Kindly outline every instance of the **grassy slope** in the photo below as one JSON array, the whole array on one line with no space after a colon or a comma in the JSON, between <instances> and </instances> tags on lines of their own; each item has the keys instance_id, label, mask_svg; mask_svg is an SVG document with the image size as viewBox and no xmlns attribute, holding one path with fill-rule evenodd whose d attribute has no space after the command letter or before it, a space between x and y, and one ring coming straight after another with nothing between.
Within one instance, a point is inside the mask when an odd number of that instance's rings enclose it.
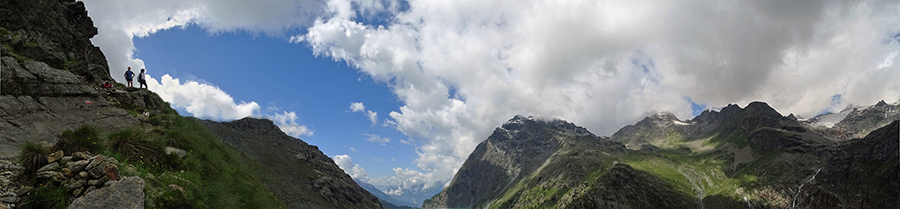
<instances>
[{"instance_id":1,"label":"grassy slope","mask_svg":"<svg viewBox=\"0 0 900 209\"><path fill-rule=\"evenodd\" d=\"M123 176L139 176L145 179L145 207L150 208L286 208L262 184L262 176L252 169L255 165L239 152L226 144L220 139L216 137L203 125L197 121L174 114L174 111L168 110L161 114L152 116L149 120L150 126L141 127L109 133L100 133L91 127L84 127L74 132L90 132L92 128L95 136L83 137L76 136L71 140L61 140L101 146L92 146L89 151L118 159L118 166ZM60 206L69 204L74 198L63 189L55 186L41 185L24 201L36 208L53 205ZM170 146L186 150L188 154L183 158L165 154L162 147ZM147 148L145 152L135 152L115 146L120 143L143 146ZM183 188L184 193L169 186L176 185ZM68 147L78 147L77 143Z\"/></svg>"}]
</instances>

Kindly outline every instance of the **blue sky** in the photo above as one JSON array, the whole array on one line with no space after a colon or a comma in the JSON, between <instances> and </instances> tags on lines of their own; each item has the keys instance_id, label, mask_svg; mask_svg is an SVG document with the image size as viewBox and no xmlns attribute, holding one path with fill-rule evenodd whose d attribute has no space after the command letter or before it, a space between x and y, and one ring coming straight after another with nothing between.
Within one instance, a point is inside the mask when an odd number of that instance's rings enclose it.
<instances>
[{"instance_id":1,"label":"blue sky","mask_svg":"<svg viewBox=\"0 0 900 209\"><path fill-rule=\"evenodd\" d=\"M311 136L303 136L302 140L317 146L329 156L341 154L349 155L371 175L379 176L392 174L391 168L398 167L414 168L415 147L399 143L406 136L391 128L382 126L383 120L374 125L362 113L349 111L352 102L362 102L365 108L385 115L391 111L396 111L400 104L384 83L375 82L344 64L321 57L316 57L305 46L287 43L287 38L262 36L241 32L212 34L197 26L190 26L183 29L171 29L158 32L146 37L134 39L136 51L135 57L144 60L148 74L156 76L166 74L179 78L202 81L216 86L238 100L259 102L264 112L273 107L283 111L293 111L297 113L299 123L308 125L315 133ZM372 134L392 139L384 145L365 140ZM181 108L177 108L182 115L192 115ZM355 148L355 153L349 148Z\"/></svg>"},{"instance_id":2,"label":"blue sky","mask_svg":"<svg viewBox=\"0 0 900 209\"><path fill-rule=\"evenodd\" d=\"M824 111L838 111L848 105L900 100L900 65L894 64L900 52L900 42L894 41L900 29L900 2L873 0L843 4L834 2L705 1L675 2L631 0L559 2L550 0L506 1L300 0L243 1L237 0L167 0L147 1L85 0L85 4L100 33L91 41L100 47L108 59L112 75L120 81L125 67L146 67L153 78L149 87L183 114L223 121L251 117L270 118L284 131L317 146L353 177L367 181L389 194L400 196L446 186L472 150L498 126L516 114L563 119L605 136L656 111L668 111L685 120L707 108L714 109L730 104L745 105L752 101L764 101L786 116L791 113L808 118ZM352 112L351 103L362 103L366 110ZM378 118L373 125L369 111Z\"/></svg>"}]
</instances>

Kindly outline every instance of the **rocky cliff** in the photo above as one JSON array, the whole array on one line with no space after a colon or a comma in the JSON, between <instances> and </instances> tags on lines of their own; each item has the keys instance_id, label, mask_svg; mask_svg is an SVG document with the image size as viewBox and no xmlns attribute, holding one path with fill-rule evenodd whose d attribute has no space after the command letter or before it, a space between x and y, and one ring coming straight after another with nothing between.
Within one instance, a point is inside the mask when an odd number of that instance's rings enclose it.
<instances>
[{"instance_id":1,"label":"rocky cliff","mask_svg":"<svg viewBox=\"0 0 900 209\"><path fill-rule=\"evenodd\" d=\"M426 202L425 207L526 208L813 208L898 208L898 160L900 132L897 121L873 131L864 138L835 142L816 131L811 131L795 118L785 117L764 103L754 102L743 108L731 104L720 111L707 111L690 120L682 121L667 113L654 114L635 124L623 128L610 138L598 137L566 121L527 118L518 116L496 129L492 135L478 146L463 165L449 186Z\"/></svg>"},{"instance_id":2,"label":"rocky cliff","mask_svg":"<svg viewBox=\"0 0 900 209\"><path fill-rule=\"evenodd\" d=\"M137 113L154 110L172 110L157 95L148 92L135 89L104 90L98 87L104 80L111 80L106 60L99 48L91 44L90 38L98 33L82 3L71 0L0 0L0 69L0 131L0 158L12 158L21 144L27 141L51 144L55 142L62 131L86 125L92 125L108 130L116 130L137 126L141 123Z\"/></svg>"},{"instance_id":3,"label":"rocky cliff","mask_svg":"<svg viewBox=\"0 0 900 209\"><path fill-rule=\"evenodd\" d=\"M264 182L269 190L290 208L383 208L377 198L362 188L331 159L320 151L316 146L312 146L299 139L291 137L282 132L272 121L265 119L244 118L236 121L226 122L202 121L211 132L246 155L258 164L262 174L266 176Z\"/></svg>"}]
</instances>

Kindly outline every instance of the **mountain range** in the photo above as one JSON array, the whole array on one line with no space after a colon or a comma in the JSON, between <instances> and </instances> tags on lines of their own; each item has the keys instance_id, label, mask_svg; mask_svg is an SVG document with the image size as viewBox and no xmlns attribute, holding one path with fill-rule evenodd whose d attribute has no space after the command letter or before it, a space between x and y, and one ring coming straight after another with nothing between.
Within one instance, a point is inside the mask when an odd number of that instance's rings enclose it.
<instances>
[{"instance_id":1,"label":"mountain range","mask_svg":"<svg viewBox=\"0 0 900 209\"><path fill-rule=\"evenodd\" d=\"M809 119L799 119L791 114L787 118L763 102L752 102L743 108L731 104L718 111L706 110L690 120L681 120L670 113L655 113L632 125L625 126L610 137L596 136L585 129L566 121L516 116L499 127L471 153L448 187L425 202L424 208L796 208L900 208L898 173L898 154L900 150L900 130L897 119L897 105L881 102L873 106L851 108L830 127L819 124L833 114L825 114Z\"/></svg>"}]
</instances>

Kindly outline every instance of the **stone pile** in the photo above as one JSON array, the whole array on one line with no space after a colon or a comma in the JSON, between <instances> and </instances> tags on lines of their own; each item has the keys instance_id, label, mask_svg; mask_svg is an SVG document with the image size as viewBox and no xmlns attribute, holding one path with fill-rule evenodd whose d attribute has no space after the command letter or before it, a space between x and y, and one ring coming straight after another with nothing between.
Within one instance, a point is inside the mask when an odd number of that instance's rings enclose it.
<instances>
[{"instance_id":1,"label":"stone pile","mask_svg":"<svg viewBox=\"0 0 900 209\"><path fill-rule=\"evenodd\" d=\"M15 177L22 173L25 168L21 166L6 160L0 160L0 209L5 208L13 208L23 195L33 189L32 187L27 187L19 185L13 181Z\"/></svg>"},{"instance_id":2,"label":"stone pile","mask_svg":"<svg viewBox=\"0 0 900 209\"><path fill-rule=\"evenodd\" d=\"M118 163L115 158L99 155L92 156L89 152L77 152L73 153L69 156L64 156L64 151L58 151L49 155L47 159L49 163L38 170L37 175L38 181L50 184L55 184L67 189L75 197L79 197L110 184L114 181L118 181L120 178L117 165Z\"/></svg>"}]
</instances>

